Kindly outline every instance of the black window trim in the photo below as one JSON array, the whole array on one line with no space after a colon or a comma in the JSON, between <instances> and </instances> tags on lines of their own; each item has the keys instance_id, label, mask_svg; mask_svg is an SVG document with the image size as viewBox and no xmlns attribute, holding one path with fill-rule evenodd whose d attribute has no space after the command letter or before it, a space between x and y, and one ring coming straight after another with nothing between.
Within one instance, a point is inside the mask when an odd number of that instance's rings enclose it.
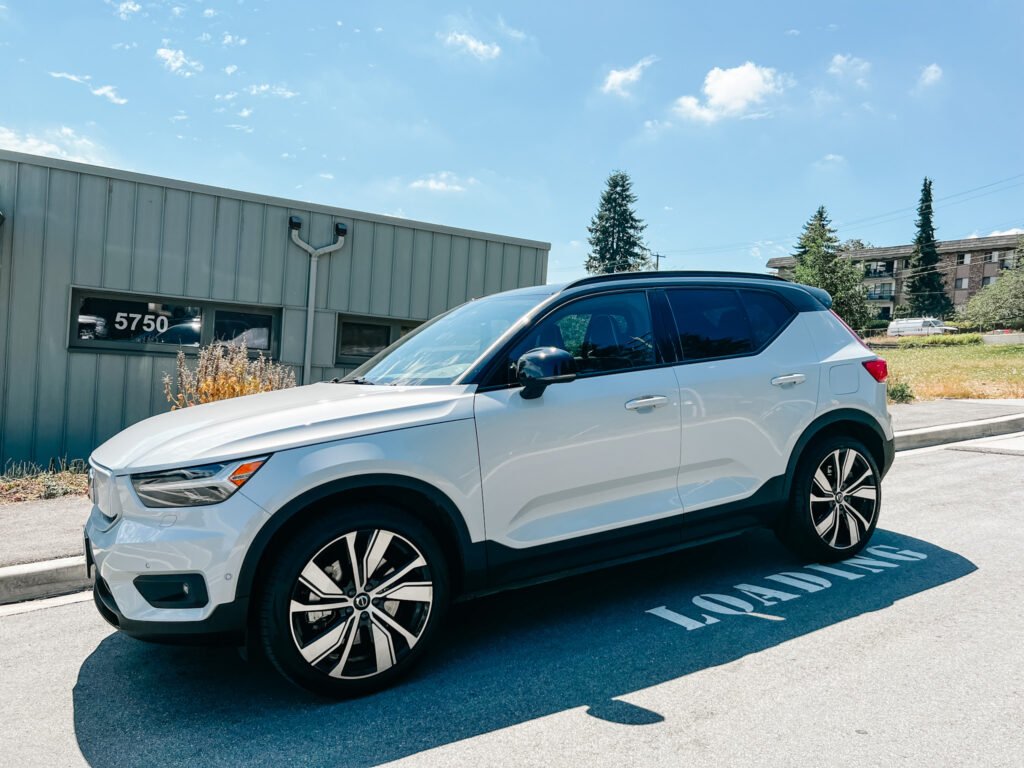
<instances>
[{"instance_id":1,"label":"black window trim","mask_svg":"<svg viewBox=\"0 0 1024 768\"><path fill-rule=\"evenodd\" d=\"M799 313L779 292L751 286L682 285L681 285L664 288L665 300L673 326L671 335L677 360L673 365L684 365L757 356L767 349L788 327ZM769 294L778 299L790 312L789 318L769 337L758 347L751 351L729 355L695 358L685 358L679 340L679 324L675 317L671 307L671 302L668 298L668 291L715 290L732 291L737 293L737 299L752 329L753 325L740 291L751 291Z\"/></svg>"},{"instance_id":2,"label":"black window trim","mask_svg":"<svg viewBox=\"0 0 1024 768\"><path fill-rule=\"evenodd\" d=\"M270 316L272 320L269 350L249 349L249 357L254 358L260 354L276 360L279 356L281 332L283 321L283 306L256 305L230 300L200 299L160 293L98 288L72 284L69 289L67 307L67 350L74 352L175 355L181 350L188 356L196 356L199 350L214 341L214 329L217 309ZM187 346L141 342L98 340L82 340L77 338L78 320L76 299L93 298L143 302L151 300L200 307L203 312L199 346Z\"/></svg>"},{"instance_id":3,"label":"black window trim","mask_svg":"<svg viewBox=\"0 0 1024 768\"><path fill-rule=\"evenodd\" d=\"M621 293L640 293L646 297L651 318L656 357L659 356L658 340L659 336L658 320L651 302L651 296L657 289L633 285L612 290L601 290L569 295L565 300L552 303L503 345L482 368L480 374L461 383L471 384L478 383L477 393L514 388L520 386L513 382L501 382L493 380L507 370L504 363L507 356L515 346L551 314L579 301L605 295ZM611 371L596 371L577 374L577 378L582 380L603 376L624 374L672 366L676 362L667 360L652 364Z\"/></svg>"}]
</instances>

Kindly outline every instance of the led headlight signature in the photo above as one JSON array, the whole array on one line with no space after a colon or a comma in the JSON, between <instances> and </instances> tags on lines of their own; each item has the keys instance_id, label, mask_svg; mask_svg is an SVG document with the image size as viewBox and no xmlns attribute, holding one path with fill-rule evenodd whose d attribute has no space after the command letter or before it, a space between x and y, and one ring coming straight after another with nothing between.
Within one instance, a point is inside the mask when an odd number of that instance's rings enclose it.
<instances>
[{"instance_id":1,"label":"led headlight signature","mask_svg":"<svg viewBox=\"0 0 1024 768\"><path fill-rule=\"evenodd\" d=\"M260 457L131 475L131 482L139 498L146 507L155 508L199 506L220 503L228 498L251 478L267 460L269 456Z\"/></svg>"}]
</instances>

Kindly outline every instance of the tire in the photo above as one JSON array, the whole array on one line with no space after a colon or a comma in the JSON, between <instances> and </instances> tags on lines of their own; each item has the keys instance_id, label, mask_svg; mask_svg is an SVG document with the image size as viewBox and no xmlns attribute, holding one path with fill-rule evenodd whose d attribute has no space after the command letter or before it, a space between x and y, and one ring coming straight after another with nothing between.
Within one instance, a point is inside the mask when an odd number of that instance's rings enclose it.
<instances>
[{"instance_id":1,"label":"tire","mask_svg":"<svg viewBox=\"0 0 1024 768\"><path fill-rule=\"evenodd\" d=\"M408 673L434 640L446 612L450 594L448 568L438 542L424 525L395 506L360 504L319 514L297 531L276 557L264 579L258 602L260 642L264 653L283 676L297 685L330 698L350 698L384 689Z\"/></svg>"},{"instance_id":2,"label":"tire","mask_svg":"<svg viewBox=\"0 0 1024 768\"><path fill-rule=\"evenodd\" d=\"M799 461L788 505L781 515L776 531L781 541L801 557L814 562L833 562L854 556L866 546L877 524L881 503L881 474L873 456L863 443L853 437L839 435L814 441L806 448ZM834 482L837 475L840 481L838 485Z\"/></svg>"}]
</instances>

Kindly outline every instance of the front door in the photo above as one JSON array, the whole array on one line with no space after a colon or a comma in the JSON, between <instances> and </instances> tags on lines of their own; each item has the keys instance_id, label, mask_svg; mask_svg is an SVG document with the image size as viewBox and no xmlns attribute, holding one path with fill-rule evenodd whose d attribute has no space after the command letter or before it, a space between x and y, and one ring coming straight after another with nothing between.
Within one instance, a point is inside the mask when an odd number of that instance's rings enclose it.
<instances>
[{"instance_id":1,"label":"front door","mask_svg":"<svg viewBox=\"0 0 1024 768\"><path fill-rule=\"evenodd\" d=\"M556 345L575 356L579 372L576 381L549 386L538 399L522 399L518 385L477 394L475 410L481 465L487 538L497 545L491 555L492 567L519 555L548 557L547 570L558 570L651 547L650 533L665 537L665 546L679 541L677 526L641 526L647 540L629 544L616 535L618 550L601 551L602 533L668 518L681 512L676 483L680 457L680 414L677 382L672 369L663 365L656 350L647 295L639 290L589 296L558 308L544 318L509 357L510 362L530 348ZM526 577L530 569L508 569ZM545 564L537 563L536 571L545 570Z\"/></svg>"}]
</instances>

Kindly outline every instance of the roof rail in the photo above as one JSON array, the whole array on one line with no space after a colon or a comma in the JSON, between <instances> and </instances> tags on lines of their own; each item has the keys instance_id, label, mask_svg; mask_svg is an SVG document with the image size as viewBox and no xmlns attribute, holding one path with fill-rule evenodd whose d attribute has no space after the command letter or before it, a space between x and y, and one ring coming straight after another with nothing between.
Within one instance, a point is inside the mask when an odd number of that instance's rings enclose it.
<instances>
[{"instance_id":1,"label":"roof rail","mask_svg":"<svg viewBox=\"0 0 1024 768\"><path fill-rule=\"evenodd\" d=\"M563 290L589 284L622 280L667 278L678 277L716 277L770 280L788 282L783 278L773 275L761 273L736 272L709 270L668 270L664 271L628 272L594 275L579 279L567 284Z\"/></svg>"}]
</instances>

